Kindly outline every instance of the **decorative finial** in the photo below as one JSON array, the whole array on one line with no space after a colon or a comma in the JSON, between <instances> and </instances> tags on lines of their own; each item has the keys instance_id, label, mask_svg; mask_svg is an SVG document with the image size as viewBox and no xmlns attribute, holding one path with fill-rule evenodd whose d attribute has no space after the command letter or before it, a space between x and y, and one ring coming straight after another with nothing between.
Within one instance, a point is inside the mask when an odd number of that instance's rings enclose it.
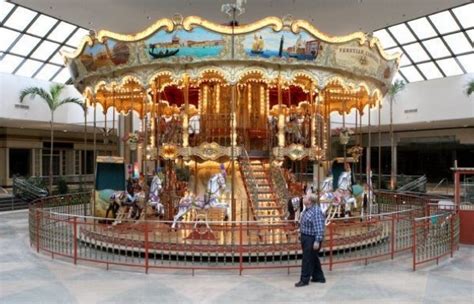
<instances>
[{"instance_id":1,"label":"decorative finial","mask_svg":"<svg viewBox=\"0 0 474 304\"><path fill-rule=\"evenodd\" d=\"M235 4L223 4L221 8L221 11L226 14L230 17L237 16L239 16L245 13L245 9L242 4L246 4L247 0L236 0Z\"/></svg>"}]
</instances>

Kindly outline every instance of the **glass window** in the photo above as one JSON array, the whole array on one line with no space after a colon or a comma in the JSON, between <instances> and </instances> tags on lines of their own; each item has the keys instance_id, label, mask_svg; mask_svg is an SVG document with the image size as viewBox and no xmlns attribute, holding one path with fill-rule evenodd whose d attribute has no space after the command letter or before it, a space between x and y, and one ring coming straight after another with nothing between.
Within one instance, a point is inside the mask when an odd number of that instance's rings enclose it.
<instances>
[{"instance_id":1,"label":"glass window","mask_svg":"<svg viewBox=\"0 0 474 304\"><path fill-rule=\"evenodd\" d=\"M409 30L407 26L403 23L398 25L390 27L389 28L390 31L398 42L401 44L412 42L416 40L412 33Z\"/></svg>"},{"instance_id":2,"label":"glass window","mask_svg":"<svg viewBox=\"0 0 474 304\"><path fill-rule=\"evenodd\" d=\"M447 58L449 59L438 60L436 61L443 71L446 76L451 76L463 74L463 73L461 69L453 58Z\"/></svg>"},{"instance_id":3,"label":"glass window","mask_svg":"<svg viewBox=\"0 0 474 304\"><path fill-rule=\"evenodd\" d=\"M411 44L404 46L403 47L403 48L406 54L407 53L414 62L417 62L429 60L429 57L419 43L413 43L415 44Z\"/></svg>"},{"instance_id":4,"label":"glass window","mask_svg":"<svg viewBox=\"0 0 474 304\"><path fill-rule=\"evenodd\" d=\"M32 20L37 14L37 13L31 10L21 7L18 6L14 12L7 20L4 25L4 26L12 28L21 31L23 31Z\"/></svg>"},{"instance_id":5,"label":"glass window","mask_svg":"<svg viewBox=\"0 0 474 304\"><path fill-rule=\"evenodd\" d=\"M16 32L5 28L0 28L0 38L1 36L0 43L0 51L6 51L19 35L20 34Z\"/></svg>"},{"instance_id":6,"label":"glass window","mask_svg":"<svg viewBox=\"0 0 474 304\"><path fill-rule=\"evenodd\" d=\"M384 48L389 48L395 46L396 46L396 44L395 42L385 29L384 29L374 32L374 36L378 38Z\"/></svg>"},{"instance_id":7,"label":"glass window","mask_svg":"<svg viewBox=\"0 0 474 304\"><path fill-rule=\"evenodd\" d=\"M467 55L459 56L456 58L460 61L467 73L474 73L474 54L469 54Z\"/></svg>"},{"instance_id":8,"label":"glass window","mask_svg":"<svg viewBox=\"0 0 474 304\"><path fill-rule=\"evenodd\" d=\"M55 74L60 68L60 67L54 65L48 64L46 64L38 73L35 77L35 78L49 81Z\"/></svg>"},{"instance_id":9,"label":"glass window","mask_svg":"<svg viewBox=\"0 0 474 304\"><path fill-rule=\"evenodd\" d=\"M79 28L69 40L68 38L67 44L73 47L78 47L80 42L81 42L84 37L85 36L89 33L88 31L82 28Z\"/></svg>"},{"instance_id":10,"label":"glass window","mask_svg":"<svg viewBox=\"0 0 474 304\"><path fill-rule=\"evenodd\" d=\"M0 1L0 22L4 21L3 20L10 12L14 7L15 5L11 3L3 1Z\"/></svg>"},{"instance_id":11,"label":"glass window","mask_svg":"<svg viewBox=\"0 0 474 304\"><path fill-rule=\"evenodd\" d=\"M60 45L59 44L44 40L41 44L35 51L31 56L33 58L42 60L46 60L57 50Z\"/></svg>"},{"instance_id":12,"label":"glass window","mask_svg":"<svg viewBox=\"0 0 474 304\"><path fill-rule=\"evenodd\" d=\"M26 60L15 74L18 75L28 77L32 77L37 70L41 67L43 63L39 61L33 60Z\"/></svg>"},{"instance_id":13,"label":"glass window","mask_svg":"<svg viewBox=\"0 0 474 304\"><path fill-rule=\"evenodd\" d=\"M54 18L44 15L40 15L40 16L32 25L27 31L28 33L42 37L47 34L56 23L58 20Z\"/></svg>"},{"instance_id":14,"label":"glass window","mask_svg":"<svg viewBox=\"0 0 474 304\"><path fill-rule=\"evenodd\" d=\"M23 35L22 35L20 39L14 46L11 50L11 52L16 54L25 56L29 54L34 48L38 43L41 39L25 34Z\"/></svg>"},{"instance_id":15,"label":"glass window","mask_svg":"<svg viewBox=\"0 0 474 304\"><path fill-rule=\"evenodd\" d=\"M448 11L445 11L429 16L430 19L433 23L441 35L442 34L460 30L459 29L459 28L455 21L451 15Z\"/></svg>"},{"instance_id":16,"label":"glass window","mask_svg":"<svg viewBox=\"0 0 474 304\"><path fill-rule=\"evenodd\" d=\"M9 177L18 176L28 177L31 173L30 165L31 163L30 159L31 155L31 149L11 149L10 147L9 152Z\"/></svg>"},{"instance_id":17,"label":"glass window","mask_svg":"<svg viewBox=\"0 0 474 304\"><path fill-rule=\"evenodd\" d=\"M62 83L64 83L68 81L71 77L70 73L68 68L63 68L56 76L54 79L52 79L53 82Z\"/></svg>"},{"instance_id":18,"label":"glass window","mask_svg":"<svg viewBox=\"0 0 474 304\"><path fill-rule=\"evenodd\" d=\"M397 53L401 53L401 57L400 66L404 66L412 64L411 62L405 54L403 50L398 47L388 50L390 54Z\"/></svg>"},{"instance_id":19,"label":"glass window","mask_svg":"<svg viewBox=\"0 0 474 304\"><path fill-rule=\"evenodd\" d=\"M0 60L0 72L8 73L12 73L16 68L23 60L23 58L21 57L16 56L8 54L4 56L2 60Z\"/></svg>"},{"instance_id":20,"label":"glass window","mask_svg":"<svg viewBox=\"0 0 474 304\"><path fill-rule=\"evenodd\" d=\"M425 17L418 19L408 22L409 25L415 33L419 39L424 39L436 36L436 32L435 31L431 25Z\"/></svg>"},{"instance_id":21,"label":"glass window","mask_svg":"<svg viewBox=\"0 0 474 304\"><path fill-rule=\"evenodd\" d=\"M474 4L472 3L466 5L455 8L452 10L456 16L456 17L464 28L474 27Z\"/></svg>"},{"instance_id":22,"label":"glass window","mask_svg":"<svg viewBox=\"0 0 474 304\"><path fill-rule=\"evenodd\" d=\"M47 38L54 41L60 42L62 43L72 32L72 31L77 27L73 25L62 21Z\"/></svg>"},{"instance_id":23,"label":"glass window","mask_svg":"<svg viewBox=\"0 0 474 304\"><path fill-rule=\"evenodd\" d=\"M450 56L450 52L449 51L446 47L445 45L440 38L436 38L425 41L422 42L426 48L433 58L439 58L443 57Z\"/></svg>"},{"instance_id":24,"label":"glass window","mask_svg":"<svg viewBox=\"0 0 474 304\"><path fill-rule=\"evenodd\" d=\"M445 36L444 37L445 41L447 42L452 51L456 54L473 51L473 47L472 46L468 41L463 33L455 33L457 34L453 34Z\"/></svg>"},{"instance_id":25,"label":"glass window","mask_svg":"<svg viewBox=\"0 0 474 304\"><path fill-rule=\"evenodd\" d=\"M58 50L51 59L50 61L51 63L55 63L60 65L64 65L64 61L62 56L61 56L60 52L61 51L72 52L74 51L74 49L69 47L64 46L62 47L61 47L59 52Z\"/></svg>"},{"instance_id":26,"label":"glass window","mask_svg":"<svg viewBox=\"0 0 474 304\"><path fill-rule=\"evenodd\" d=\"M424 80L422 76L420 74L415 68L414 66L410 66L406 67L400 68L400 70L410 83L411 82L420 81Z\"/></svg>"},{"instance_id":27,"label":"glass window","mask_svg":"<svg viewBox=\"0 0 474 304\"><path fill-rule=\"evenodd\" d=\"M442 77L444 76L442 74L433 62L426 62L428 63L419 64L418 67L427 79L443 78Z\"/></svg>"},{"instance_id":28,"label":"glass window","mask_svg":"<svg viewBox=\"0 0 474 304\"><path fill-rule=\"evenodd\" d=\"M471 43L474 43L474 30L470 30L466 31L471 41Z\"/></svg>"}]
</instances>

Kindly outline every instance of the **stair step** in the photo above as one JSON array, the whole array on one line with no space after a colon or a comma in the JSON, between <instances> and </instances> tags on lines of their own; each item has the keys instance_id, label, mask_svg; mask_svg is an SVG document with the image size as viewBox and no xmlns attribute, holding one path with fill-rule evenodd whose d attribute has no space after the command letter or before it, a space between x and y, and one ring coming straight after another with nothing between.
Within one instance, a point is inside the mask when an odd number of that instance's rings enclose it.
<instances>
[{"instance_id":1,"label":"stair step","mask_svg":"<svg viewBox=\"0 0 474 304\"><path fill-rule=\"evenodd\" d=\"M280 215L257 215L257 218L272 218L279 219L281 218Z\"/></svg>"},{"instance_id":2,"label":"stair step","mask_svg":"<svg viewBox=\"0 0 474 304\"><path fill-rule=\"evenodd\" d=\"M267 210L271 209L280 210L280 206L276 205L268 205L266 206L262 205L258 205L256 210Z\"/></svg>"}]
</instances>

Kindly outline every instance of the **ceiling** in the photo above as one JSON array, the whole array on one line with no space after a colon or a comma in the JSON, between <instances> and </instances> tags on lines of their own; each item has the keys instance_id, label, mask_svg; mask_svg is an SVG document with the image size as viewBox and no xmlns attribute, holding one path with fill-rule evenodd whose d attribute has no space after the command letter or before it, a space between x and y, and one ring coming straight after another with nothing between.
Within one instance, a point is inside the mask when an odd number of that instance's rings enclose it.
<instances>
[{"instance_id":1,"label":"ceiling","mask_svg":"<svg viewBox=\"0 0 474 304\"><path fill-rule=\"evenodd\" d=\"M470 0L323 0L248 0L245 5L246 13L238 18L243 23L247 23L269 16L282 16L290 14L296 18L307 19L322 31L334 35L339 35L359 31L369 32L404 21L470 2ZM141 31L158 19L166 17L172 17L176 12L184 16L191 15L197 15L219 23L229 22L227 18L220 10L222 4L235 2L232 0L108 0L14 0L13 2L86 28L105 29L121 33L135 33Z\"/></svg>"}]
</instances>

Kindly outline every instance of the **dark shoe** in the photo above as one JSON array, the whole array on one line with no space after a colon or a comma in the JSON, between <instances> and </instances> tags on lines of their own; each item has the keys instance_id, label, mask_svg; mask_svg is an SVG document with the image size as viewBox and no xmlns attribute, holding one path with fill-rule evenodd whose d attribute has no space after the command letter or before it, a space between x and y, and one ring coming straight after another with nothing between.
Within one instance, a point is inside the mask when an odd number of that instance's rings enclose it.
<instances>
[{"instance_id":1,"label":"dark shoe","mask_svg":"<svg viewBox=\"0 0 474 304\"><path fill-rule=\"evenodd\" d=\"M310 283L306 283L302 281L298 281L300 282L295 283L295 287L301 287L306 286Z\"/></svg>"},{"instance_id":2,"label":"dark shoe","mask_svg":"<svg viewBox=\"0 0 474 304\"><path fill-rule=\"evenodd\" d=\"M321 279L312 279L311 282L321 283L325 283L326 282L325 278Z\"/></svg>"}]
</instances>

